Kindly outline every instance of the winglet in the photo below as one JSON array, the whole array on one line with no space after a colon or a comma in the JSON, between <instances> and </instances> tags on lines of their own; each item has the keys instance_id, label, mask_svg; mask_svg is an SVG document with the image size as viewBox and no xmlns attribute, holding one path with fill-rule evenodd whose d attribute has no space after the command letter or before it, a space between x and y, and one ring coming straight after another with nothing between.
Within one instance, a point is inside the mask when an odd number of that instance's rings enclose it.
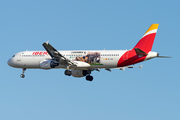
<instances>
[{"instance_id":1,"label":"winglet","mask_svg":"<svg viewBox=\"0 0 180 120\"><path fill-rule=\"evenodd\" d=\"M138 67L142 69L142 66L144 65L141 65Z\"/></svg>"},{"instance_id":2,"label":"winglet","mask_svg":"<svg viewBox=\"0 0 180 120\"><path fill-rule=\"evenodd\" d=\"M49 42L49 41L50 40L46 41L46 44L50 43Z\"/></svg>"}]
</instances>

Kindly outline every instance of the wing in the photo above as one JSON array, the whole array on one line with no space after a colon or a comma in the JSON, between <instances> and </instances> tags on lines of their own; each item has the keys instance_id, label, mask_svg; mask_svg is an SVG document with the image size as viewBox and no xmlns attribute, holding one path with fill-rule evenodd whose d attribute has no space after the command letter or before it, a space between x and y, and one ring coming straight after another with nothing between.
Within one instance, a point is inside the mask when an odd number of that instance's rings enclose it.
<instances>
[{"instance_id":1,"label":"wing","mask_svg":"<svg viewBox=\"0 0 180 120\"><path fill-rule=\"evenodd\" d=\"M142 65L138 66L131 66L119 67L118 69L125 71L126 68L133 68L137 67L142 68Z\"/></svg>"},{"instance_id":2,"label":"wing","mask_svg":"<svg viewBox=\"0 0 180 120\"><path fill-rule=\"evenodd\" d=\"M113 68L112 69L117 69L125 71L126 68L133 68L137 67L142 68L142 65L138 66L127 66L123 67ZM111 72L111 69L110 68L95 68L91 71L95 70L99 72L100 72L100 69L104 69L110 72Z\"/></svg>"},{"instance_id":3,"label":"wing","mask_svg":"<svg viewBox=\"0 0 180 120\"><path fill-rule=\"evenodd\" d=\"M53 59L58 62L60 63L58 64L65 65L76 65L76 63L68 59L61 54L53 47L48 43L50 41L48 41L42 44L43 46L52 58Z\"/></svg>"}]
</instances>

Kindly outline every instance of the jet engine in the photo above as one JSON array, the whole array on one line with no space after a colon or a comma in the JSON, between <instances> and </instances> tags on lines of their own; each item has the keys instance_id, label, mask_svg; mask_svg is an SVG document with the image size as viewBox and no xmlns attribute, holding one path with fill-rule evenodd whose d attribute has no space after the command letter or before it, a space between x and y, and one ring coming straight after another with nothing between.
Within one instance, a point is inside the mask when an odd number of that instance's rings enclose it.
<instances>
[{"instance_id":1,"label":"jet engine","mask_svg":"<svg viewBox=\"0 0 180 120\"><path fill-rule=\"evenodd\" d=\"M91 74L91 71L89 70L72 70L71 73L73 77L83 77L87 75L87 74Z\"/></svg>"},{"instance_id":2,"label":"jet engine","mask_svg":"<svg viewBox=\"0 0 180 120\"><path fill-rule=\"evenodd\" d=\"M41 61L40 62L40 68L43 69L50 69L55 67L59 65L60 64L53 60L43 60Z\"/></svg>"}]
</instances>

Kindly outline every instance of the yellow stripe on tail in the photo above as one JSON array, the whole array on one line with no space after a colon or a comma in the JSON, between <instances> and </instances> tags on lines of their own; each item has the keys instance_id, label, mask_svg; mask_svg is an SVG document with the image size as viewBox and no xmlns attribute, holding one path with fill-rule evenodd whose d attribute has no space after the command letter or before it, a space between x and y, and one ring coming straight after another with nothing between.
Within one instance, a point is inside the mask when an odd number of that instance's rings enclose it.
<instances>
[{"instance_id":1,"label":"yellow stripe on tail","mask_svg":"<svg viewBox=\"0 0 180 120\"><path fill-rule=\"evenodd\" d=\"M134 48L137 53L138 51L138 55L140 53L142 53L142 51L147 54L148 54L149 51L151 51L155 37L159 24L152 24L148 29L143 36L139 41Z\"/></svg>"},{"instance_id":2,"label":"yellow stripe on tail","mask_svg":"<svg viewBox=\"0 0 180 120\"><path fill-rule=\"evenodd\" d=\"M158 29L159 24L152 24L149 28L145 33L145 34L152 30Z\"/></svg>"}]
</instances>

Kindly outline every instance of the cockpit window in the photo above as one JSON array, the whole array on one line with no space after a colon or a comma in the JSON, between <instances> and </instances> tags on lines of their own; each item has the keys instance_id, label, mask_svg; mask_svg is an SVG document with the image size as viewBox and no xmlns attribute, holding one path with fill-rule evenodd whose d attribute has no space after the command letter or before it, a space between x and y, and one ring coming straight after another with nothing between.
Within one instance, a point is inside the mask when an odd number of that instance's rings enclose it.
<instances>
[{"instance_id":1,"label":"cockpit window","mask_svg":"<svg viewBox=\"0 0 180 120\"><path fill-rule=\"evenodd\" d=\"M11 56L14 57L15 57L15 55Z\"/></svg>"}]
</instances>

